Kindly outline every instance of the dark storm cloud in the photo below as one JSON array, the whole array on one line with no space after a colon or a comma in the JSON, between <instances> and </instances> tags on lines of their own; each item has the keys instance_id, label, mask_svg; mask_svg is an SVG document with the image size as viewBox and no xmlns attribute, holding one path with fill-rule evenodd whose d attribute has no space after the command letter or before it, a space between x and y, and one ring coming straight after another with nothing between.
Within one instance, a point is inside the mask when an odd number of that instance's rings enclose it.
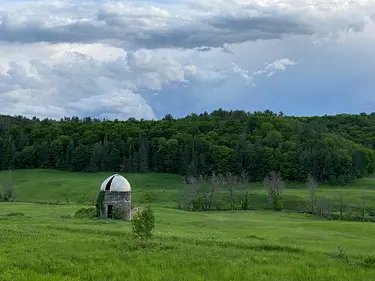
<instances>
[{"instance_id":1,"label":"dark storm cloud","mask_svg":"<svg viewBox=\"0 0 375 281\"><path fill-rule=\"evenodd\" d=\"M41 42L58 43L66 42L71 43L85 43L109 40L116 40L133 47L156 48L200 48L200 51L207 51L213 47L220 47L225 43L239 43L248 41L276 39L289 34L313 34L312 28L293 19L280 17L276 18L270 16L266 17L252 18L221 17L198 19L187 21L176 19L167 19L168 23L165 27L151 26L143 26L135 17L120 17L100 12L95 20L79 21L72 23L48 27L35 20L20 24L12 22L12 17L4 13L0 18L0 41L10 42L27 43Z\"/></svg>"}]
</instances>

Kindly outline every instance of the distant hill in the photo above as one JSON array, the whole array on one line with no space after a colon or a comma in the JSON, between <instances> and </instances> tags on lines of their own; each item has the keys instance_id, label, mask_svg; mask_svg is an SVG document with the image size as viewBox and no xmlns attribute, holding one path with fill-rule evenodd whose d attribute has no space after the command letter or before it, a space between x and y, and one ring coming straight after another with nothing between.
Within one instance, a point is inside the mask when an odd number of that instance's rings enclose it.
<instances>
[{"instance_id":1,"label":"distant hill","mask_svg":"<svg viewBox=\"0 0 375 281\"><path fill-rule=\"evenodd\" d=\"M272 170L280 171L285 180L304 182L308 174L312 175L320 182L342 184L372 174L375 168L375 114L342 115L315 117L301 117L285 116L281 113L277 114L270 111L250 113L242 111L225 111L220 109L211 113L193 114L181 119L175 119L169 114L159 121L149 121L130 119L126 121L104 121L88 118L65 118L59 121L45 119L4 116L0 116L0 170L39 168L91 172L120 171L128 173L149 171L194 176L216 173L230 173L255 181L261 180Z\"/></svg>"}]
</instances>

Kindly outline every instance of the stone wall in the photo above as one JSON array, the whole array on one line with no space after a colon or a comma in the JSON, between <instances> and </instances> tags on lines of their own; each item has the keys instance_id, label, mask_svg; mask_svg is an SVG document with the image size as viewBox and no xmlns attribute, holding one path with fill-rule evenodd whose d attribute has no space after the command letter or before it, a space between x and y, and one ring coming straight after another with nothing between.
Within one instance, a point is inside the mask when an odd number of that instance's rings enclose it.
<instances>
[{"instance_id":1,"label":"stone wall","mask_svg":"<svg viewBox=\"0 0 375 281\"><path fill-rule=\"evenodd\" d=\"M108 204L113 206L112 213L116 212L116 210L122 209L126 211L126 216L127 214L126 220L131 220L131 192L125 192L109 191L105 191L102 214L100 215L103 217L107 217L107 208Z\"/></svg>"}]
</instances>

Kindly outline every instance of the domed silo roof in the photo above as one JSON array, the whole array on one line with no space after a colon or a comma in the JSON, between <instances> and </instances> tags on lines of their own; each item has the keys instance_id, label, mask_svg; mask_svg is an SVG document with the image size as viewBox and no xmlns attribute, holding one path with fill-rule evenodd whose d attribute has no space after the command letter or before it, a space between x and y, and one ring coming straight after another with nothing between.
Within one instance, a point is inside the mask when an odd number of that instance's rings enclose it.
<instances>
[{"instance_id":1,"label":"domed silo roof","mask_svg":"<svg viewBox=\"0 0 375 281\"><path fill-rule=\"evenodd\" d=\"M126 192L130 192L131 190L131 186L129 182L123 176L116 174L113 175L109 177L102 183L101 188L102 191L107 191Z\"/></svg>"}]
</instances>

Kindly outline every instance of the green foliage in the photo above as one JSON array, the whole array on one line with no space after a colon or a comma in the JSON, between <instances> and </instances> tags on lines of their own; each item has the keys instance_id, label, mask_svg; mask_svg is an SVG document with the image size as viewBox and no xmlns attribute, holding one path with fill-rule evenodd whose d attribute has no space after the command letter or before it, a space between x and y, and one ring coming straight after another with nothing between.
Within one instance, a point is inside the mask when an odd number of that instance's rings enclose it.
<instances>
[{"instance_id":1,"label":"green foliage","mask_svg":"<svg viewBox=\"0 0 375 281\"><path fill-rule=\"evenodd\" d=\"M331 253L331 257L337 259L339 259L346 262L349 262L349 257L348 255L340 245L336 245L336 249Z\"/></svg>"},{"instance_id":2,"label":"green foliage","mask_svg":"<svg viewBox=\"0 0 375 281\"><path fill-rule=\"evenodd\" d=\"M132 220L133 231L133 235L137 238L141 240L146 240L151 238L153 234L153 230L155 226L155 218L154 213L150 206L145 207L140 213L136 214Z\"/></svg>"},{"instance_id":3,"label":"green foliage","mask_svg":"<svg viewBox=\"0 0 375 281\"><path fill-rule=\"evenodd\" d=\"M102 190L98 193L95 206L96 210L96 216L99 217L102 209L103 209L103 205L105 196L105 191Z\"/></svg>"},{"instance_id":4,"label":"green foliage","mask_svg":"<svg viewBox=\"0 0 375 281\"><path fill-rule=\"evenodd\" d=\"M12 174L11 171L9 171L6 180L3 187L3 191L1 195L0 193L0 201L2 201L9 202L14 200L15 198L15 191L12 178Z\"/></svg>"},{"instance_id":5,"label":"green foliage","mask_svg":"<svg viewBox=\"0 0 375 281\"><path fill-rule=\"evenodd\" d=\"M282 195L284 187L284 183L280 173L273 171L264 179L264 184L266 191L267 189L268 197L268 201L271 207L274 211L281 211L283 207L283 195Z\"/></svg>"},{"instance_id":6,"label":"green foliage","mask_svg":"<svg viewBox=\"0 0 375 281\"><path fill-rule=\"evenodd\" d=\"M145 192L142 197L141 202L141 203L146 204L151 204L152 202L152 196L150 192Z\"/></svg>"},{"instance_id":7,"label":"green foliage","mask_svg":"<svg viewBox=\"0 0 375 281\"><path fill-rule=\"evenodd\" d=\"M129 213L128 208L124 207L116 207L113 211L113 218L119 220L127 220L127 218L128 218L130 214Z\"/></svg>"},{"instance_id":8,"label":"green foliage","mask_svg":"<svg viewBox=\"0 0 375 281\"><path fill-rule=\"evenodd\" d=\"M368 268L375 269L375 256L374 256L369 255L365 257L363 261L364 267Z\"/></svg>"},{"instance_id":9,"label":"green foliage","mask_svg":"<svg viewBox=\"0 0 375 281\"><path fill-rule=\"evenodd\" d=\"M300 214L256 211L246 212L215 212L207 215L191 212L185 212L159 207L153 207L157 220L157 235L151 240L131 239L132 224L111 221L66 219L60 217L75 213L79 207L72 205L51 206L16 202L0 205L0 251L1 255L0 280L23 281L111 280L115 281L127 279L134 281L149 280L159 281L164 280L251 280L251 276L261 276L255 280L295 281L299 280L310 281L322 280L329 281L360 281L373 280L375 244L370 242L375 233L375 228L370 224L343 222L338 223ZM330 254L335 249L338 239L345 255L336 255L334 259ZM21 217L5 217L8 212L22 212L28 215ZM352 199L344 193L346 201L353 203ZM307 191L305 185L301 190ZM349 259L349 264L344 260Z\"/></svg>"},{"instance_id":10,"label":"green foliage","mask_svg":"<svg viewBox=\"0 0 375 281\"><path fill-rule=\"evenodd\" d=\"M90 207L86 208L82 208L77 211L74 216L79 219L84 219L88 218L89 219L93 218L97 216L96 208L94 207Z\"/></svg>"},{"instance_id":11,"label":"green foliage","mask_svg":"<svg viewBox=\"0 0 375 281\"><path fill-rule=\"evenodd\" d=\"M241 209L244 210L248 210L250 206L249 205L249 200L248 191L246 191L243 199L241 202Z\"/></svg>"},{"instance_id":12,"label":"green foliage","mask_svg":"<svg viewBox=\"0 0 375 281\"><path fill-rule=\"evenodd\" d=\"M260 181L272 171L280 171L285 181L304 182L307 175L311 174L317 181L340 185L346 184L354 179L371 175L375 170L375 139L372 134L375 115L344 115L304 118L288 117L268 111L251 113L240 111L230 111L216 110L210 114L192 115L179 119L168 119L157 121L137 121L133 119L126 121L101 121L88 118L65 118L60 121L32 119L18 117L0 116L0 124L8 124L0 130L0 170L35 168L47 168L74 171L98 172L102 171L143 172L159 172L174 173L186 176L211 175L215 172L220 173L233 173L239 176L243 173L252 181Z\"/></svg>"}]
</instances>

